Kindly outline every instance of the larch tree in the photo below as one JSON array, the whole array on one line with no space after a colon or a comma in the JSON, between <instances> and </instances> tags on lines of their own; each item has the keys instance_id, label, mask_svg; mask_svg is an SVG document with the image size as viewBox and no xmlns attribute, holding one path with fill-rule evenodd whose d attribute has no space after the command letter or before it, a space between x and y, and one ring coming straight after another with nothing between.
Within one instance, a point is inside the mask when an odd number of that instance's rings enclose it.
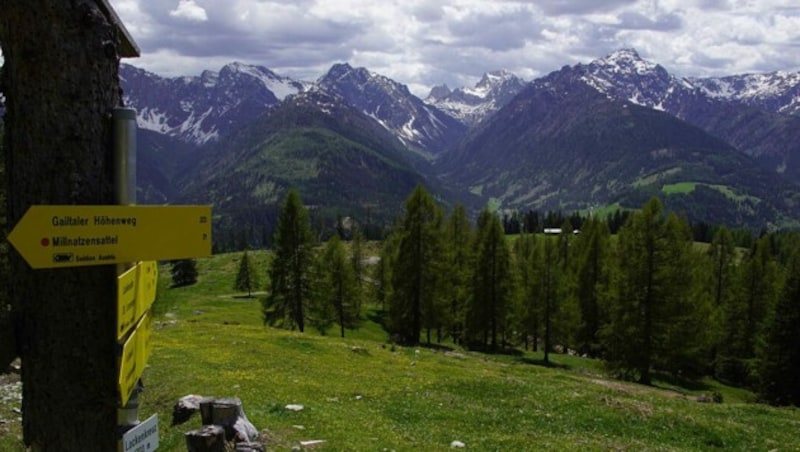
<instances>
[{"instance_id":1,"label":"larch tree","mask_svg":"<svg viewBox=\"0 0 800 452\"><path fill-rule=\"evenodd\" d=\"M736 296L736 252L733 236L729 229L723 226L716 230L706 254L707 262L705 272L700 273L706 277L705 289L708 292L706 296L710 301L713 307L713 312L709 320L709 328L713 338L713 342L710 352L710 361L714 367L713 371L715 375L725 378L725 361L719 359L720 348L725 349L728 344L724 334L724 325L726 321L726 312L732 312L731 308Z\"/></svg>"},{"instance_id":2,"label":"larch tree","mask_svg":"<svg viewBox=\"0 0 800 452\"><path fill-rule=\"evenodd\" d=\"M561 232L558 236L558 281L556 295L557 304L553 317L553 334L551 338L554 344L559 344L565 352L571 348L576 348L575 339L580 322L580 312L576 296L577 276L577 262L574 258L576 237L572 223L566 219L561 226Z\"/></svg>"},{"instance_id":3,"label":"larch tree","mask_svg":"<svg viewBox=\"0 0 800 452\"><path fill-rule=\"evenodd\" d=\"M549 364L549 355L554 349L554 338L555 320L558 309L560 283L563 270L559 261L560 248L556 239L551 237L546 237L537 243L540 248L534 268L536 296L539 300L542 318L544 363Z\"/></svg>"},{"instance_id":4,"label":"larch tree","mask_svg":"<svg viewBox=\"0 0 800 452\"><path fill-rule=\"evenodd\" d=\"M729 303L723 306L723 340L718 349L717 368L719 377L731 383L742 385L755 385L757 378L757 371L755 365L757 346L763 337L767 315L774 306L780 292L781 282L780 269L771 252L767 236L756 241L737 268L736 294Z\"/></svg>"},{"instance_id":5,"label":"larch tree","mask_svg":"<svg viewBox=\"0 0 800 452\"><path fill-rule=\"evenodd\" d=\"M796 249L788 267L787 278L774 310L767 324L763 347L759 347L758 360L758 373L759 377L758 390L759 395L763 400L776 405L789 405L800 406L800 350L800 281L800 253Z\"/></svg>"},{"instance_id":6,"label":"larch tree","mask_svg":"<svg viewBox=\"0 0 800 452\"><path fill-rule=\"evenodd\" d=\"M422 186L418 185L406 202L405 215L398 231L399 241L396 260L392 269L392 289L390 301L389 329L398 341L407 344L417 344L423 327L429 330L440 324L441 306L440 276L442 267L442 214L431 196Z\"/></svg>"},{"instance_id":7,"label":"larch tree","mask_svg":"<svg viewBox=\"0 0 800 452\"><path fill-rule=\"evenodd\" d=\"M692 233L687 221L670 214L666 219L664 230L667 241L667 265L664 269L665 279L671 282L673 286L665 307L661 314L665 319L665 328L658 339L653 364L654 368L671 373L675 377L696 378L706 374L711 369L708 360L713 343L713 318L714 308L711 300L703 295L705 280L701 278L705 259L702 252L694 248Z\"/></svg>"},{"instance_id":8,"label":"larch tree","mask_svg":"<svg viewBox=\"0 0 800 452\"><path fill-rule=\"evenodd\" d=\"M373 275L374 283L373 287L374 297L379 304L384 315L386 314L386 305L391 298L391 291L392 269L396 262L397 254L397 250L399 246L399 233L391 233L382 241L380 253L378 262L374 267Z\"/></svg>"},{"instance_id":9,"label":"larch tree","mask_svg":"<svg viewBox=\"0 0 800 452\"><path fill-rule=\"evenodd\" d=\"M313 235L309 225L308 214L297 191L292 189L288 193L279 215L274 240L274 258L269 271L270 281L270 293L262 300L264 324L282 325L291 329L298 328L300 332L304 332L308 306L312 302L313 293L314 247Z\"/></svg>"},{"instance_id":10,"label":"larch tree","mask_svg":"<svg viewBox=\"0 0 800 452\"><path fill-rule=\"evenodd\" d=\"M247 251L245 250L240 260L234 289L241 291L247 291L248 297L252 297L252 292L259 284L259 280L257 271L251 258Z\"/></svg>"},{"instance_id":11,"label":"larch tree","mask_svg":"<svg viewBox=\"0 0 800 452\"><path fill-rule=\"evenodd\" d=\"M593 357L599 357L602 353L599 334L601 326L605 323L602 312L603 299L608 289L610 275L609 271L610 259L610 233L606 222L591 217L584 225L580 235L575 241L576 281L576 295L580 313L580 319L576 334L576 342L579 353Z\"/></svg>"},{"instance_id":12,"label":"larch tree","mask_svg":"<svg viewBox=\"0 0 800 452\"><path fill-rule=\"evenodd\" d=\"M445 253L446 263L443 276L443 284L446 288L444 291L449 301L447 321L449 325L449 333L454 343L461 343L465 325L466 310L472 287L471 283L474 254L473 250L474 234L464 205L458 204L446 222L445 231Z\"/></svg>"},{"instance_id":13,"label":"larch tree","mask_svg":"<svg viewBox=\"0 0 800 452\"><path fill-rule=\"evenodd\" d=\"M653 369L660 357L671 356L668 347L671 342L669 336L691 287L691 269L686 263L686 253L691 245L691 237L687 227L674 217L666 219L660 200L652 197L639 212L632 214L618 235L619 246L618 267L613 284L616 291L609 304L609 321L602 333L607 362L611 367L626 376L635 377L643 384L651 384Z\"/></svg>"},{"instance_id":14,"label":"larch tree","mask_svg":"<svg viewBox=\"0 0 800 452\"><path fill-rule=\"evenodd\" d=\"M479 341L482 336L484 345L488 345L492 350L496 350L498 345L498 337L505 338L509 309L512 304L514 284L514 275L512 270L510 253L500 219L495 215L485 210L481 214L480 227L477 233L479 240L476 244L478 249L474 269L472 299L469 306L470 311L468 329L468 334L471 339Z\"/></svg>"},{"instance_id":15,"label":"larch tree","mask_svg":"<svg viewBox=\"0 0 800 452\"><path fill-rule=\"evenodd\" d=\"M350 246L350 261L356 280L356 282L361 288L364 270L363 235L360 226L355 221L352 227Z\"/></svg>"},{"instance_id":16,"label":"larch tree","mask_svg":"<svg viewBox=\"0 0 800 452\"><path fill-rule=\"evenodd\" d=\"M351 301L355 303L354 308L359 314L361 312L365 289L364 285L365 273L364 257L363 244L364 236L361 231L361 227L355 221L352 228L352 235L350 243L350 256L349 263L352 268L357 292L357 296Z\"/></svg>"},{"instance_id":17,"label":"larch tree","mask_svg":"<svg viewBox=\"0 0 800 452\"><path fill-rule=\"evenodd\" d=\"M353 267L347 258L345 249L338 235L334 235L326 244L320 262L320 270L318 282L319 286L317 290L317 303L319 313L314 316L320 318L327 325L327 313L333 310L335 322L339 325L341 337L345 337L345 329L356 328L360 314L360 292Z\"/></svg>"},{"instance_id":18,"label":"larch tree","mask_svg":"<svg viewBox=\"0 0 800 452\"><path fill-rule=\"evenodd\" d=\"M526 351L532 343L532 351L538 351L538 344L540 332L540 325L542 316L534 272L537 267L535 263L539 256L537 252L537 240L535 235L524 233L518 237L514 244L514 261L517 269L518 291L519 300L517 304L518 314L515 324L523 340Z\"/></svg>"}]
</instances>

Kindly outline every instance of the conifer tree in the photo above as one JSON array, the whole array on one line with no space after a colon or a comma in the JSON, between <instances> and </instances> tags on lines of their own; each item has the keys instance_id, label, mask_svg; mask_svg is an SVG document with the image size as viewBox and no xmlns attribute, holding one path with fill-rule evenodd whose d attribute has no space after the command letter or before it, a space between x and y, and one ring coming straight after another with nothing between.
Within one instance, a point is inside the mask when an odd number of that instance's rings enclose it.
<instances>
[{"instance_id":1,"label":"conifer tree","mask_svg":"<svg viewBox=\"0 0 800 452\"><path fill-rule=\"evenodd\" d=\"M445 272L443 284L446 288L444 292L449 300L449 312L447 318L449 326L449 332L455 344L461 342L465 326L467 305L472 288L471 282L474 257L473 247L474 235L465 207L459 204L455 207L446 224L445 237L446 244L445 249L447 262L444 268Z\"/></svg>"},{"instance_id":2,"label":"conifer tree","mask_svg":"<svg viewBox=\"0 0 800 452\"><path fill-rule=\"evenodd\" d=\"M352 301L355 303L354 308L360 314L362 307L362 303L364 300L364 268L363 235L360 226L354 222L352 228L350 246L350 256L349 263L352 268L355 285L359 295Z\"/></svg>"},{"instance_id":3,"label":"conifer tree","mask_svg":"<svg viewBox=\"0 0 800 452\"><path fill-rule=\"evenodd\" d=\"M391 291L392 269L396 262L399 245L399 233L395 232L388 235L382 242L379 259L377 264L374 268L373 278L375 282L373 286L374 290L374 298L379 302L384 315L386 312L386 304L391 298Z\"/></svg>"},{"instance_id":4,"label":"conifer tree","mask_svg":"<svg viewBox=\"0 0 800 452\"><path fill-rule=\"evenodd\" d=\"M183 260L172 261L171 274L173 286L177 287L195 284L197 280L198 273L196 267L196 260L192 259L183 259Z\"/></svg>"},{"instance_id":5,"label":"conifer tree","mask_svg":"<svg viewBox=\"0 0 800 452\"><path fill-rule=\"evenodd\" d=\"M639 212L632 214L618 235L619 247L619 270L615 275L615 293L609 304L609 323L603 330L602 335L608 364L624 375L637 378L643 384L651 384L651 373L655 365L663 364L675 350L670 350L669 346L683 328L671 330L687 304L683 303L691 288L691 269L687 264L686 255L691 246L691 236L688 227L676 217L665 218L661 202L653 197ZM692 337L685 337L684 346L693 348Z\"/></svg>"},{"instance_id":6,"label":"conifer tree","mask_svg":"<svg viewBox=\"0 0 800 452\"><path fill-rule=\"evenodd\" d=\"M417 344L423 327L429 330L442 324L440 275L442 268L442 214L431 196L422 186L418 184L406 202L406 212L399 231L399 244L395 264L392 270L392 289L390 301L390 314L389 325L391 331L398 341L408 344Z\"/></svg>"},{"instance_id":7,"label":"conifer tree","mask_svg":"<svg viewBox=\"0 0 800 452\"><path fill-rule=\"evenodd\" d=\"M772 255L767 236L756 241L738 268L738 274L736 286L736 294L728 305L723 305L723 340L720 345L717 368L718 375L728 382L743 385L755 385L757 371L754 367L757 348L757 344L762 340L767 315L774 306L778 296L781 283L779 268Z\"/></svg>"},{"instance_id":8,"label":"conifer tree","mask_svg":"<svg viewBox=\"0 0 800 452\"><path fill-rule=\"evenodd\" d=\"M558 266L558 280L556 292L556 307L552 316L552 335L551 340L553 344L560 344L564 349L575 348L575 338L580 319L580 314L577 302L576 291L577 281L576 270L577 266L574 257L575 232L570 220L565 220L562 224L560 233L557 240L558 254L556 261Z\"/></svg>"},{"instance_id":9,"label":"conifer tree","mask_svg":"<svg viewBox=\"0 0 800 452\"><path fill-rule=\"evenodd\" d=\"M707 254L712 262L712 273L713 303L717 307L727 305L734 293L733 289L735 264L735 246L732 234L728 228L723 226L718 228L713 237L711 245L708 249Z\"/></svg>"},{"instance_id":10,"label":"conifer tree","mask_svg":"<svg viewBox=\"0 0 800 452\"><path fill-rule=\"evenodd\" d=\"M248 293L247 297L251 297L253 291L259 284L259 280L257 272L251 258L246 250L245 250L240 261L234 288L240 291L245 291Z\"/></svg>"},{"instance_id":11,"label":"conifer tree","mask_svg":"<svg viewBox=\"0 0 800 452\"><path fill-rule=\"evenodd\" d=\"M363 235L360 228L357 223L354 222L352 229L350 246L351 250L351 256L350 261L354 273L356 284L360 287L362 286L363 272L364 272L363 267Z\"/></svg>"},{"instance_id":12,"label":"conifer tree","mask_svg":"<svg viewBox=\"0 0 800 452\"><path fill-rule=\"evenodd\" d=\"M334 313L334 320L340 327L341 337L345 337L345 328L356 328L359 316L360 299L360 291L356 281L355 273L351 264L347 259L344 246L338 235L334 235L327 243L320 260L320 278L317 293L317 308L314 316L317 320L317 326L323 333L329 324L330 312Z\"/></svg>"},{"instance_id":13,"label":"conifer tree","mask_svg":"<svg viewBox=\"0 0 800 452\"><path fill-rule=\"evenodd\" d=\"M654 368L669 372L676 377L697 378L708 373L709 369L708 359L713 343L713 327L712 322L714 309L711 300L701 294L705 281L700 276L705 262L702 253L694 249L691 229L686 221L672 214L667 217L664 227L664 232L667 239L667 259L669 263L664 269L665 277L673 286L662 315L666 317L666 328L662 337L657 342L656 353L653 360Z\"/></svg>"},{"instance_id":14,"label":"conifer tree","mask_svg":"<svg viewBox=\"0 0 800 452\"><path fill-rule=\"evenodd\" d=\"M275 251L273 261L269 272L271 289L268 295L262 302L264 320L265 324L280 324L293 329L297 327L302 333L305 328L306 311L312 299L312 274L314 261L313 238L308 219L308 214L296 190L292 189L288 193L278 218L278 222L274 240Z\"/></svg>"},{"instance_id":15,"label":"conifer tree","mask_svg":"<svg viewBox=\"0 0 800 452\"><path fill-rule=\"evenodd\" d=\"M540 256L537 250L537 240L534 234L522 234L514 243L514 253L517 270L519 300L517 304L519 314L515 326L522 336L525 348L527 351L531 339L533 351L537 351L540 331L540 324L542 316L534 272L538 267L536 263Z\"/></svg>"},{"instance_id":16,"label":"conifer tree","mask_svg":"<svg viewBox=\"0 0 800 452\"><path fill-rule=\"evenodd\" d=\"M606 222L595 218L591 218L585 222L580 235L576 241L576 295L580 312L580 319L576 334L577 349L582 354L594 357L601 356L599 332L604 322L601 312L602 298L607 291L610 275L609 271L610 259L610 233Z\"/></svg>"},{"instance_id":17,"label":"conifer tree","mask_svg":"<svg viewBox=\"0 0 800 452\"><path fill-rule=\"evenodd\" d=\"M507 322L507 317L513 296L514 278L511 267L510 252L506 242L502 224L498 217L484 210L481 214L479 224L484 229L479 229L477 235L480 240L477 244L478 254L474 269L473 285L473 295L470 304L470 320L468 333L473 340L483 338L484 345L489 345L492 350L497 350L498 336L505 337Z\"/></svg>"},{"instance_id":18,"label":"conifer tree","mask_svg":"<svg viewBox=\"0 0 800 452\"><path fill-rule=\"evenodd\" d=\"M709 319L709 327L713 342L711 349L710 358L715 375L725 378L723 364L718 359L720 348L725 349L728 345L724 335L725 313L730 311L736 292L735 287L736 279L736 256L734 239L732 234L728 228L722 226L715 231L711 244L706 252L707 260L707 270L700 273L705 275L706 282L705 287L708 292L706 296L713 307L712 314Z\"/></svg>"},{"instance_id":19,"label":"conifer tree","mask_svg":"<svg viewBox=\"0 0 800 452\"><path fill-rule=\"evenodd\" d=\"M546 237L540 243L541 250L535 273L538 280L537 286L541 307L543 327L543 336L544 362L549 364L549 355L553 350L554 328L554 320L558 307L558 301L559 285L562 273L562 269L559 263L559 248L557 242L551 237Z\"/></svg>"},{"instance_id":20,"label":"conifer tree","mask_svg":"<svg viewBox=\"0 0 800 452\"><path fill-rule=\"evenodd\" d=\"M791 405L800 406L800 338L800 270L800 253L795 248L794 255L789 264L787 278L766 330L764 345L759 351L759 382L758 391L761 398L770 403L777 405Z\"/></svg>"}]
</instances>

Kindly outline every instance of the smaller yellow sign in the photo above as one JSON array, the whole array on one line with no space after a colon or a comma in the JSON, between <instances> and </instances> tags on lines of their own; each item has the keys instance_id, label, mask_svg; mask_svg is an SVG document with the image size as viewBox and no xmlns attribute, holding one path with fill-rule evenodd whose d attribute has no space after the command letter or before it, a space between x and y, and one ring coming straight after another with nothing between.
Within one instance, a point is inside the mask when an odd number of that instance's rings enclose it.
<instances>
[{"instance_id":1,"label":"smaller yellow sign","mask_svg":"<svg viewBox=\"0 0 800 452\"><path fill-rule=\"evenodd\" d=\"M142 314L150 308L155 300L157 291L158 269L157 261L146 261L139 264L139 278L137 298L137 307L138 315Z\"/></svg>"},{"instance_id":2,"label":"smaller yellow sign","mask_svg":"<svg viewBox=\"0 0 800 452\"><path fill-rule=\"evenodd\" d=\"M117 305L118 309L117 316L117 340L121 341L139 317L137 306L137 292L139 292L139 279L140 265L136 265L118 277L117 290Z\"/></svg>"},{"instance_id":3,"label":"smaller yellow sign","mask_svg":"<svg viewBox=\"0 0 800 452\"><path fill-rule=\"evenodd\" d=\"M153 261L147 261L138 263L118 277L117 292L117 304L118 310L117 319L117 340L122 341L131 329L152 305L156 296L158 271L157 262Z\"/></svg>"},{"instance_id":4,"label":"smaller yellow sign","mask_svg":"<svg viewBox=\"0 0 800 452\"><path fill-rule=\"evenodd\" d=\"M138 359L142 364L142 369L145 366L151 354L152 350L151 333L152 335L152 326L153 322L151 313L148 311L141 320L137 329L139 342L137 346L137 352L139 355Z\"/></svg>"},{"instance_id":5,"label":"smaller yellow sign","mask_svg":"<svg viewBox=\"0 0 800 452\"><path fill-rule=\"evenodd\" d=\"M124 343L121 357L120 358L118 385L120 395L121 407L126 405L137 383L143 372L150 350L151 318L148 312L139 322L136 328Z\"/></svg>"}]
</instances>

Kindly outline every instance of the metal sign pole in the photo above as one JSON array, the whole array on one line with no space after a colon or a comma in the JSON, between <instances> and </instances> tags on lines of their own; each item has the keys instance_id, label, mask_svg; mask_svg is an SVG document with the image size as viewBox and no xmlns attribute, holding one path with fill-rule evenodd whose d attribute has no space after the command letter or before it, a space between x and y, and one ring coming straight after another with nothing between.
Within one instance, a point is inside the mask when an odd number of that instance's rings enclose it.
<instances>
[{"instance_id":1,"label":"metal sign pole","mask_svg":"<svg viewBox=\"0 0 800 452\"><path fill-rule=\"evenodd\" d=\"M113 127L113 144L112 148L114 163L114 203L121 205L132 205L136 203L136 152L137 148L136 137L137 128L136 117L136 110L129 108L115 108L112 113ZM118 430L120 435L138 424L138 395L141 389L141 383L138 388L134 389L125 405L118 408L117 415ZM121 275L134 265L134 263L117 264L117 275Z\"/></svg>"},{"instance_id":2,"label":"metal sign pole","mask_svg":"<svg viewBox=\"0 0 800 452\"><path fill-rule=\"evenodd\" d=\"M136 183L137 177L136 170L137 150L136 134L137 130L136 115L136 110L131 108L115 108L112 115L113 125L114 187L115 203L121 205L135 205L137 201L136 190Z\"/></svg>"}]
</instances>

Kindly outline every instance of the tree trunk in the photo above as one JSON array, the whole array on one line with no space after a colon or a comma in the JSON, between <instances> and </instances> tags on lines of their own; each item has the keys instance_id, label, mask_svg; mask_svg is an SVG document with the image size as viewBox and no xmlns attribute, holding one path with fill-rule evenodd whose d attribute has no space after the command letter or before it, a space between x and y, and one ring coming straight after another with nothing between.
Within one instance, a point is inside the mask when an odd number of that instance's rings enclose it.
<instances>
[{"instance_id":1,"label":"tree trunk","mask_svg":"<svg viewBox=\"0 0 800 452\"><path fill-rule=\"evenodd\" d=\"M117 31L92 0L53 1L37 0L4 0L0 5L0 40L5 60L2 82L6 99L5 153L8 189L8 224L14 226L31 205L113 204L110 112L120 104L118 41ZM22 364L24 441L35 451L48 450L78 451L91 450L116 450L117 368L117 345L115 339L115 301L116 269L113 265L68 269L32 270L15 251L10 253L9 280L15 282L9 289Z\"/></svg>"}]
</instances>

